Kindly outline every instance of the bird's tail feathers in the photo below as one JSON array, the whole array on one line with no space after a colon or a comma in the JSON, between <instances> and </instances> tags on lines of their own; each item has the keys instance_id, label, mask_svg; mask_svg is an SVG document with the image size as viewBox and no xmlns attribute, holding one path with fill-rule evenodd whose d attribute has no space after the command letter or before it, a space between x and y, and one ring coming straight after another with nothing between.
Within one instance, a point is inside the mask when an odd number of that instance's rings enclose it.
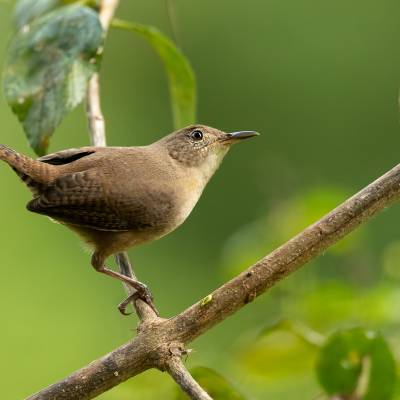
<instances>
[{"instance_id":1,"label":"bird's tail feathers","mask_svg":"<svg viewBox=\"0 0 400 400\"><path fill-rule=\"evenodd\" d=\"M51 180L51 178L54 174L53 172L54 166L38 161L19 153L4 145L0 144L0 159L6 162L28 186L34 193L36 188L38 188L44 184L48 184Z\"/></svg>"}]
</instances>

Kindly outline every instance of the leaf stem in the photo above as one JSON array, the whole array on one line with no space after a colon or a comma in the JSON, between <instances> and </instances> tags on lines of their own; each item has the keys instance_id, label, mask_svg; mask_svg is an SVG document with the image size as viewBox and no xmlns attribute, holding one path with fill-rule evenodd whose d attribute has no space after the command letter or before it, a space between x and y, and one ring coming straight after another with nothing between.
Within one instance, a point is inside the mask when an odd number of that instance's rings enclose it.
<instances>
[{"instance_id":1,"label":"leaf stem","mask_svg":"<svg viewBox=\"0 0 400 400\"><path fill-rule=\"evenodd\" d=\"M190 63L180 49L176 46L174 42L155 27L134 22L117 19L113 19L111 23L111 27L132 32L140 35L147 40L159 56L163 63L168 80L174 125L176 129L194 123L196 118L196 82L195 75Z\"/></svg>"},{"instance_id":2,"label":"leaf stem","mask_svg":"<svg viewBox=\"0 0 400 400\"><path fill-rule=\"evenodd\" d=\"M287 331L291 333L300 339L305 343L314 347L321 347L325 343L326 337L320 333L316 331L304 324L298 321L288 320L281 320L276 323L264 329L261 333L262 336L266 335L274 331L279 330L283 330Z\"/></svg>"}]
</instances>

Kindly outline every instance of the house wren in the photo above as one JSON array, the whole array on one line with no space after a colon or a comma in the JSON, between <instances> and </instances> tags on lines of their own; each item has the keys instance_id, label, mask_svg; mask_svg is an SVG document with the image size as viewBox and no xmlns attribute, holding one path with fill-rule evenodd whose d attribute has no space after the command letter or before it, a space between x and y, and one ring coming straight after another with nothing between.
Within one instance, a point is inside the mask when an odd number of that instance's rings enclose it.
<instances>
[{"instance_id":1,"label":"house wren","mask_svg":"<svg viewBox=\"0 0 400 400\"><path fill-rule=\"evenodd\" d=\"M131 278L107 268L104 263L108 257L143 243L157 239L172 231L185 221L197 202L205 186L216 170L232 144L259 134L253 131L227 133L202 125L194 125L179 130L147 146L135 147L87 147L65 150L33 160L0 144L0 159L8 163L33 193L33 199L26 205L29 211L46 215L78 233L94 250L90 264L98 271L118 279L135 288L139 296L152 305L150 296L145 285ZM119 310L124 313L126 304Z\"/></svg>"}]
</instances>

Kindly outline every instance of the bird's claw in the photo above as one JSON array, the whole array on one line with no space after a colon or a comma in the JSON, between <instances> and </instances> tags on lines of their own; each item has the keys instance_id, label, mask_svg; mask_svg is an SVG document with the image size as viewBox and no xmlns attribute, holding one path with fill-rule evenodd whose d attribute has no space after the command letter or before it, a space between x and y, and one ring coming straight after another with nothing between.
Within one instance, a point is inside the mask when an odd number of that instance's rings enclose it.
<instances>
[{"instance_id":1,"label":"bird's claw","mask_svg":"<svg viewBox=\"0 0 400 400\"><path fill-rule=\"evenodd\" d=\"M153 310L155 314L159 317L159 313L155 306L153 301L153 297L150 291L146 285L140 282L137 282L134 287L136 291L132 294L128 296L125 300L118 305L118 310L124 315L130 315L131 313L126 312L126 309L130 302L134 304L137 299L141 299L143 301Z\"/></svg>"},{"instance_id":2,"label":"bird's claw","mask_svg":"<svg viewBox=\"0 0 400 400\"><path fill-rule=\"evenodd\" d=\"M126 312L126 309L130 302L134 303L134 302L138 297L137 292L136 292L128 297L118 305L118 309L122 315L127 316L131 314L133 313L131 312Z\"/></svg>"}]
</instances>

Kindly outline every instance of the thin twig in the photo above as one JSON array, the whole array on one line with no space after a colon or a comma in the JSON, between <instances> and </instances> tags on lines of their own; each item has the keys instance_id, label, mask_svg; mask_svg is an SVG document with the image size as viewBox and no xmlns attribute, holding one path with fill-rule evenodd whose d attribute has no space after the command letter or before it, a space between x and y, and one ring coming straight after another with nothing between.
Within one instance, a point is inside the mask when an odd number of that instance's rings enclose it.
<instances>
[{"instance_id":1,"label":"thin twig","mask_svg":"<svg viewBox=\"0 0 400 400\"><path fill-rule=\"evenodd\" d=\"M101 108L99 74L95 73L90 80L88 84L87 97L87 113L92 146L106 146L106 139L105 120ZM167 371L188 394L195 400L212 400L193 378L183 365L179 357L175 355L166 365ZM95 363L92 363L84 373L75 377L78 381L73 390L73 394L68 391L62 390L60 398L60 393L56 386L54 389L56 393L50 395L52 399L61 398L66 399L81 398L80 392L85 390L86 379L95 368ZM163 320L157 316L154 310L142 300L138 299L132 302L141 323L138 330L143 331L142 326L144 324L150 325L156 322L161 323ZM107 33L110 24L119 2L119 0L101 0L99 10L99 16L104 32ZM127 253L123 252L115 255L115 259L121 273L134 279L136 278ZM136 290L125 284L123 284L128 295L133 295ZM117 367L113 373L115 379L122 379L119 374ZM106 364L101 360L97 363L102 369ZM96 381L96 377L92 380L88 380L89 384ZM143 359L139 368L146 364Z\"/></svg>"},{"instance_id":2,"label":"thin twig","mask_svg":"<svg viewBox=\"0 0 400 400\"><path fill-rule=\"evenodd\" d=\"M148 321L156 317L154 310L146 303L140 299L137 299L133 304L140 321ZM121 273L134 279L137 279L132 267L127 253L123 252L115 255L115 259ZM124 283L123 285L128 296L132 295L136 292L134 288Z\"/></svg>"},{"instance_id":3,"label":"thin twig","mask_svg":"<svg viewBox=\"0 0 400 400\"><path fill-rule=\"evenodd\" d=\"M171 357L167 364L166 369L171 376L175 381L181 388L191 399L196 400L212 400L208 393L201 387L191 375L186 368L183 363L180 355L176 355Z\"/></svg>"},{"instance_id":4,"label":"thin twig","mask_svg":"<svg viewBox=\"0 0 400 400\"><path fill-rule=\"evenodd\" d=\"M87 115L89 126L90 139L93 146L101 147L106 146L106 138L105 119L101 108L99 74L95 73L90 80L88 84L87 97L87 101L86 105L87 109ZM119 3L119 0L101 0L99 7L99 18L105 33L106 34L114 14ZM120 272L125 275L136 279L134 274L127 253L120 253L115 256ZM137 301L135 307L139 317L150 317L150 307L146 307L145 303L141 301ZM134 288L124 285L126 291L129 296L136 292Z\"/></svg>"},{"instance_id":5,"label":"thin twig","mask_svg":"<svg viewBox=\"0 0 400 400\"><path fill-rule=\"evenodd\" d=\"M285 319L279 321L272 325L265 328L260 334L261 337L277 330L285 330L291 333L296 336L300 339L305 343L314 347L320 347L324 344L326 340L325 336L316 331L312 329L306 325L298 321L288 320L290 319Z\"/></svg>"},{"instance_id":6,"label":"thin twig","mask_svg":"<svg viewBox=\"0 0 400 400\"><path fill-rule=\"evenodd\" d=\"M100 94L99 73L94 73L88 84L87 97L87 114L89 125L90 137L92 145L101 147L106 146L106 139L105 120L101 109ZM99 18L105 35L107 34L111 20L119 4L119 0L101 0L99 6Z\"/></svg>"},{"instance_id":7,"label":"thin twig","mask_svg":"<svg viewBox=\"0 0 400 400\"><path fill-rule=\"evenodd\" d=\"M119 4L119 0L101 0L100 2L99 13L99 18L102 25L104 31L107 32L113 17Z\"/></svg>"},{"instance_id":8,"label":"thin twig","mask_svg":"<svg viewBox=\"0 0 400 400\"><path fill-rule=\"evenodd\" d=\"M102 147L106 146L105 123L104 117L101 110L100 99L100 95L99 74L95 73L91 78L88 84L87 95L87 113L91 143L93 146Z\"/></svg>"},{"instance_id":9,"label":"thin twig","mask_svg":"<svg viewBox=\"0 0 400 400\"><path fill-rule=\"evenodd\" d=\"M175 317L169 320L155 319L150 323L142 325L137 336L128 343L118 348L101 359L94 362L61 381L32 396L28 400L58 400L62 399L77 400L87 400L115 386L121 382L150 368L165 369L171 357L170 346L184 346L229 316L236 312L285 277L314 258L362 224L400 198L400 164L342 204L318 221L262 259L248 269L207 296L207 302L199 301Z\"/></svg>"}]
</instances>

